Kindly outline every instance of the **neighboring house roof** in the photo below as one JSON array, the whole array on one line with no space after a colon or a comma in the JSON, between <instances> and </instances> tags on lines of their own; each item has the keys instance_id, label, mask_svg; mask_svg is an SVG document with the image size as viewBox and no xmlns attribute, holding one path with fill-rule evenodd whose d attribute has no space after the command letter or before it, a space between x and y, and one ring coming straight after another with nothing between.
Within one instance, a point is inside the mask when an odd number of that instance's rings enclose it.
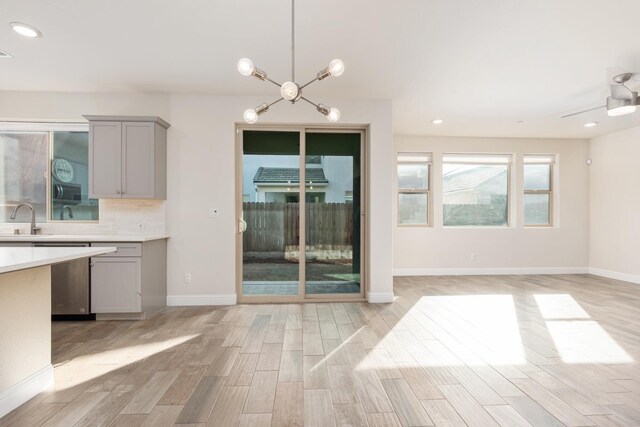
<instances>
[{"instance_id":1,"label":"neighboring house roof","mask_svg":"<svg viewBox=\"0 0 640 427\"><path fill-rule=\"evenodd\" d=\"M300 179L299 173L299 169L295 168L282 168L260 167L257 171L254 177L253 182L257 184L292 183L299 183ZM322 168L308 168L306 171L306 181L321 184L327 184L328 180L325 176Z\"/></svg>"},{"instance_id":2,"label":"neighboring house roof","mask_svg":"<svg viewBox=\"0 0 640 427\"><path fill-rule=\"evenodd\" d=\"M444 193L460 191L474 188L491 179L505 173L505 171L495 168L486 166L482 166L471 169L467 168L454 169L443 176L443 181Z\"/></svg>"}]
</instances>

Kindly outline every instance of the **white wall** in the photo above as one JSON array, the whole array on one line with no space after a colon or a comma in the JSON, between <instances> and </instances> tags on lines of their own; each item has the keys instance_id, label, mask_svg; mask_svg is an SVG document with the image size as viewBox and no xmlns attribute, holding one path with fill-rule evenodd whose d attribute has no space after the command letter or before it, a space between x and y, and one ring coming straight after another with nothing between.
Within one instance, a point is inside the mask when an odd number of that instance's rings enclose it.
<instances>
[{"instance_id":1,"label":"white wall","mask_svg":"<svg viewBox=\"0 0 640 427\"><path fill-rule=\"evenodd\" d=\"M190 295L235 295L235 239L236 219L234 211L235 196L233 187L235 144L234 122L239 120L245 108L261 103L263 98L176 95L171 97L170 134L168 155L170 160L168 183L168 230L171 235L168 272L169 294L177 296L176 301L187 301ZM391 104L385 101L328 100L329 105L339 105L342 112L341 123L371 123L369 160L371 169L376 172L369 175L370 185L369 216L371 233L370 240L369 286L370 300L390 299L392 291L391 243L392 238L391 215L392 136L391 125ZM261 123L328 123L315 110L304 105L284 105L275 107L261 119ZM221 216L215 219L206 218L208 207L220 208ZM185 271L192 273L193 283L189 285L182 284Z\"/></svg>"},{"instance_id":2,"label":"white wall","mask_svg":"<svg viewBox=\"0 0 640 427\"><path fill-rule=\"evenodd\" d=\"M640 158L640 126L629 129L593 139L590 144L590 156L593 162L590 168L590 269L592 273L640 284L640 188L640 168L637 163Z\"/></svg>"},{"instance_id":3,"label":"white wall","mask_svg":"<svg viewBox=\"0 0 640 427\"><path fill-rule=\"evenodd\" d=\"M235 122L242 120L242 113L246 108L265 102L264 98L201 95L73 94L60 93L0 92L0 120L51 120L80 122L83 114L128 115L159 115L171 124L168 134L168 201L101 202L99 225L66 224L46 225L57 232L110 233L110 228L105 221L118 221L118 232L133 232L147 212L152 220L144 230L157 230L165 224L157 217L166 208L166 230L171 236L168 247L168 285L169 301L176 303L190 303L207 302L230 303L235 300L235 166ZM392 153L391 102L383 100L340 100L322 99L326 104L339 106L342 113L341 124L370 124L370 193L368 214L370 230L369 297L370 301L384 301L392 298L392 228L391 213L393 158ZM309 105L279 104L261 118L261 123L329 123ZM210 207L218 208L222 214L216 218L207 218L207 212ZM192 273L192 284L184 284L184 272Z\"/></svg>"},{"instance_id":4,"label":"white wall","mask_svg":"<svg viewBox=\"0 0 640 427\"><path fill-rule=\"evenodd\" d=\"M394 241L394 272L399 275L408 274L475 274L587 272L589 241L588 237L589 177L587 164L589 146L587 140L496 138L473 138L394 136L394 152L432 152L435 158L432 176L434 227L397 227L397 207L395 199L393 205ZM493 153L514 154L510 187L510 226L503 228L442 228L442 182L441 155L446 152ZM556 190L554 196L554 226L550 228L527 228L523 227L522 155L537 153L558 154L559 161L555 168ZM471 254L475 254L476 259L472 260Z\"/></svg>"}]
</instances>

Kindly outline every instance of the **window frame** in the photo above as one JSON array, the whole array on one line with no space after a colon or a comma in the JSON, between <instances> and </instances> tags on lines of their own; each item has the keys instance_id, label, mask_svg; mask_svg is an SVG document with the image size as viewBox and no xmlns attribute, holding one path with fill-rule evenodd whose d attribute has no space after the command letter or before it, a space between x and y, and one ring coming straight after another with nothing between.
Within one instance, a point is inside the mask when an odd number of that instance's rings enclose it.
<instances>
[{"instance_id":1,"label":"window frame","mask_svg":"<svg viewBox=\"0 0 640 427\"><path fill-rule=\"evenodd\" d=\"M556 154L523 154L523 201L522 205L523 223L524 228L554 228L554 187ZM549 220L547 224L526 224L526 206L525 199L528 194L536 195L537 194L548 194L549 199L548 216ZM549 166L549 190L527 190L524 180L525 168L529 165L545 165ZM546 161L534 161L528 162L526 161L527 157L547 157L552 160Z\"/></svg>"},{"instance_id":2,"label":"window frame","mask_svg":"<svg viewBox=\"0 0 640 427\"><path fill-rule=\"evenodd\" d=\"M442 227L454 229L456 228L463 229L488 229L492 228L501 229L507 229L512 227L512 219L511 221L512 210L511 205L512 201L511 197L512 189L512 167L514 160L514 154L510 153L468 152L447 152L442 154L441 160L442 170L442 175L444 176L444 164L475 165L492 165L490 166L502 165L506 165L506 176L507 180L506 185L507 189L506 212L506 225L446 225L444 214L444 183L442 180ZM499 162L486 160L474 162L464 161L446 160L446 156L454 156L477 157L478 159L496 157L502 157L509 159L505 162Z\"/></svg>"},{"instance_id":3,"label":"window frame","mask_svg":"<svg viewBox=\"0 0 640 427\"><path fill-rule=\"evenodd\" d=\"M79 224L88 223L95 224L99 223L99 215L97 220L73 220L73 221L53 219L52 216L52 170L51 172L53 149L53 137L55 132L89 132L89 124L73 122L66 123L56 122L22 122L0 121L0 132L46 132L48 135L46 154L47 158L45 174L46 174L46 195L45 199L46 206L44 223L50 223ZM3 224L11 224L8 221Z\"/></svg>"},{"instance_id":4,"label":"window frame","mask_svg":"<svg viewBox=\"0 0 640 427\"><path fill-rule=\"evenodd\" d=\"M433 154L429 152L396 152L396 225L403 228L408 227L432 227L433 221L432 183L433 165ZM427 199L427 207L426 211L427 219L426 223L401 223L399 214L400 210L400 199L402 194L425 194ZM399 165L408 165L427 166L427 189L405 188L400 187L398 177ZM417 156L428 157L428 160L404 161L398 159L402 156Z\"/></svg>"}]
</instances>

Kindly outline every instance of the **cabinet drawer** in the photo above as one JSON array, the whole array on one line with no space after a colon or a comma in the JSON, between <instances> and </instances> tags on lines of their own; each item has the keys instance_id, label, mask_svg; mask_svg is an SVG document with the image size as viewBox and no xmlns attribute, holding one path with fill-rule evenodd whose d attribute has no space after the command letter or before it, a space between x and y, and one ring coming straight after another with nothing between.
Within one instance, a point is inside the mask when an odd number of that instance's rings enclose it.
<instances>
[{"instance_id":1,"label":"cabinet drawer","mask_svg":"<svg viewBox=\"0 0 640 427\"><path fill-rule=\"evenodd\" d=\"M101 258L106 257L141 257L142 253L141 247L141 243L119 242L101 242L99 243L92 243L91 246L94 247L117 247L116 252L109 253L97 256Z\"/></svg>"}]
</instances>

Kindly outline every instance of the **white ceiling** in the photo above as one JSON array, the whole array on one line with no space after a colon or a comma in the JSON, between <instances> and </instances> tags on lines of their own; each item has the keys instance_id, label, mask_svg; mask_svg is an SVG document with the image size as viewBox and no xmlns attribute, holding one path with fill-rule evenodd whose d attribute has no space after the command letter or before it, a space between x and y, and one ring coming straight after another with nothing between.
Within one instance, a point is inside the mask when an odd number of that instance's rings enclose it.
<instances>
[{"instance_id":1,"label":"white ceiling","mask_svg":"<svg viewBox=\"0 0 640 427\"><path fill-rule=\"evenodd\" d=\"M324 97L381 98L393 100L395 134L556 137L592 137L640 124L640 114L609 119L604 109L562 120L560 115L605 104L610 75L623 71L640 71L640 1L636 0L376 0L297 0L297 81L306 81L336 56L346 63L345 75L311 86L305 94L321 102ZM0 0L0 49L14 56L0 61L0 90L161 93L263 94L268 101L276 89L269 84L240 76L235 69L239 57L250 57L276 81L289 79L290 0L29 0ZM45 38L33 40L18 36L9 28L9 21L22 21L40 29ZM588 120L600 122L593 130L582 127ZM444 118L446 123L437 127L430 122L435 118ZM640 77L631 86L640 87Z\"/></svg>"}]
</instances>

